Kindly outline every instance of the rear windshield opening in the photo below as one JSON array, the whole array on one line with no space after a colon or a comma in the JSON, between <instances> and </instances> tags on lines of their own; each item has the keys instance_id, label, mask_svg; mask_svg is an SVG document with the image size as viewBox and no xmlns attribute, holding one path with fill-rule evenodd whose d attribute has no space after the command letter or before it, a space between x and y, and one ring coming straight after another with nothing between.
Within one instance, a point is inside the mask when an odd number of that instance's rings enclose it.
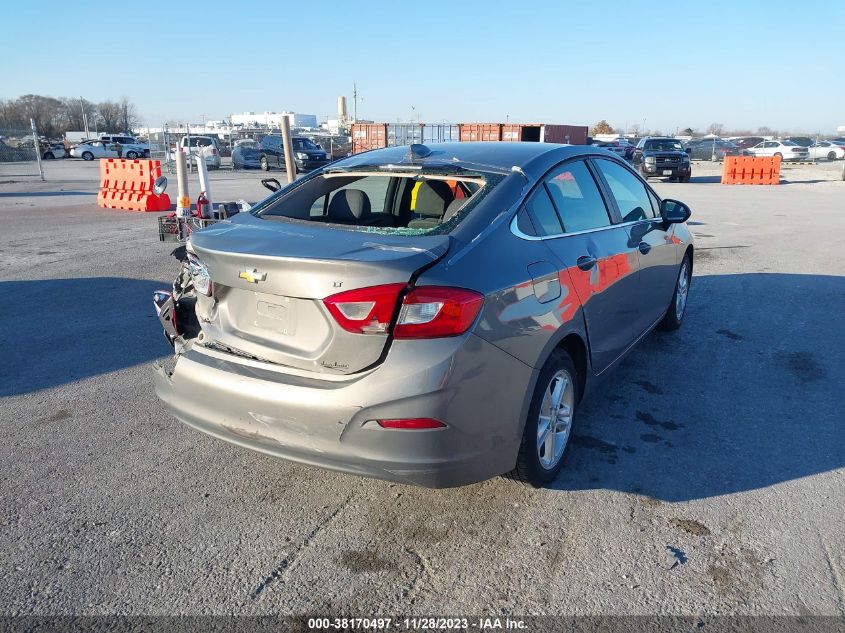
<instances>
[{"instance_id":1,"label":"rear windshield opening","mask_svg":"<svg viewBox=\"0 0 845 633\"><path fill-rule=\"evenodd\" d=\"M323 173L291 188L285 189L256 206L251 212L257 216L268 220L283 219L326 223L385 233L415 235L431 232L440 233L449 231L490 187L489 180L496 175L453 175L417 173L385 173L368 171Z\"/></svg>"}]
</instances>

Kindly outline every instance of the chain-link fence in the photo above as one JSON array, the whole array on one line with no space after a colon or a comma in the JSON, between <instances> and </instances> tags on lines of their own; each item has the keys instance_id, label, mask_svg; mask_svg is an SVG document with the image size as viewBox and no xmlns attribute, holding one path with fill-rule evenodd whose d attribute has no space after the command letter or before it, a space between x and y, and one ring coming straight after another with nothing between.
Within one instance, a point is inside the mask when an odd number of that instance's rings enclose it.
<instances>
[{"instance_id":1,"label":"chain-link fence","mask_svg":"<svg viewBox=\"0 0 845 633\"><path fill-rule=\"evenodd\" d=\"M57 149L53 149L50 143L40 139L37 147L32 129L8 129L0 128L0 180L4 180L25 177L40 177L40 157L48 156L52 152L59 153Z\"/></svg>"},{"instance_id":2,"label":"chain-link fence","mask_svg":"<svg viewBox=\"0 0 845 633\"><path fill-rule=\"evenodd\" d=\"M217 153L214 158L207 159L207 164L213 164L214 168L226 170L238 168L238 163L243 164L243 154L245 147L251 147L261 151L261 140L270 135L280 135L280 129L267 126L246 127L216 131L199 129L191 125L190 130L184 125L164 125L149 131L145 138L150 148L150 158L160 161L164 172L175 173L175 152L182 142L183 138L187 136L186 146L193 148L199 146L206 148L203 153L211 151L204 138L210 138ZM351 154L350 136L312 130L293 130L293 135L308 138L335 160ZM190 156L188 162L189 169L194 169Z\"/></svg>"}]
</instances>

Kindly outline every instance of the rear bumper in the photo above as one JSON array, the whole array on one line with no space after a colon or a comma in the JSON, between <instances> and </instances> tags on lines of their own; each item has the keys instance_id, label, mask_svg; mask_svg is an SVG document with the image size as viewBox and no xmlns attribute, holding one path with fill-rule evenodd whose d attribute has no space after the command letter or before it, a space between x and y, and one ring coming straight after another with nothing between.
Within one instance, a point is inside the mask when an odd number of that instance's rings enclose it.
<instances>
[{"instance_id":1,"label":"rear bumper","mask_svg":"<svg viewBox=\"0 0 845 633\"><path fill-rule=\"evenodd\" d=\"M174 416L188 426L231 443L289 460L358 475L437 488L471 484L508 471L514 466L522 432L528 386L533 384L534 370L479 337L469 335L453 339L395 342L386 360L375 369L352 376L319 377L282 373L278 367L233 357L194 346L179 357L171 374L158 364L154 369L156 392ZM412 431L380 428L373 420L432 416L448 425L442 429Z\"/></svg>"}]
</instances>

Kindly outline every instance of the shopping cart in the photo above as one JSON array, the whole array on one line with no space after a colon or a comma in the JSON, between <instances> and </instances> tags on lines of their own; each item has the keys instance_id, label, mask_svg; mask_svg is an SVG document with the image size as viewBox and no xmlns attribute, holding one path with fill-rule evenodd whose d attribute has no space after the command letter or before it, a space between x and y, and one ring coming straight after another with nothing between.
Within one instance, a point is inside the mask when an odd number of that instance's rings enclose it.
<instances>
[{"instance_id":1,"label":"shopping cart","mask_svg":"<svg viewBox=\"0 0 845 633\"><path fill-rule=\"evenodd\" d=\"M192 231L199 230L220 221L219 219L210 219L194 217L187 218L174 216L162 216L158 218L159 241L164 242L185 242L190 235Z\"/></svg>"}]
</instances>

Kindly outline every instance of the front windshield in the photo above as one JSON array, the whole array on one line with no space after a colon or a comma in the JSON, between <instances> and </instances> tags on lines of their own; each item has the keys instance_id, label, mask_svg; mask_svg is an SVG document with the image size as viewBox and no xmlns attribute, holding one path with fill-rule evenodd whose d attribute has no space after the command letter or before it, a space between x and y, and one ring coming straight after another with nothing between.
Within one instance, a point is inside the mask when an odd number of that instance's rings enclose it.
<instances>
[{"instance_id":1,"label":"front windshield","mask_svg":"<svg viewBox=\"0 0 845 633\"><path fill-rule=\"evenodd\" d=\"M317 150L320 148L309 139L299 138L294 138L293 141L293 148L296 150Z\"/></svg>"},{"instance_id":2,"label":"front windshield","mask_svg":"<svg viewBox=\"0 0 845 633\"><path fill-rule=\"evenodd\" d=\"M647 151L683 151L683 148L680 142L672 139L661 139L659 140L651 140L646 142L644 149Z\"/></svg>"}]
</instances>

